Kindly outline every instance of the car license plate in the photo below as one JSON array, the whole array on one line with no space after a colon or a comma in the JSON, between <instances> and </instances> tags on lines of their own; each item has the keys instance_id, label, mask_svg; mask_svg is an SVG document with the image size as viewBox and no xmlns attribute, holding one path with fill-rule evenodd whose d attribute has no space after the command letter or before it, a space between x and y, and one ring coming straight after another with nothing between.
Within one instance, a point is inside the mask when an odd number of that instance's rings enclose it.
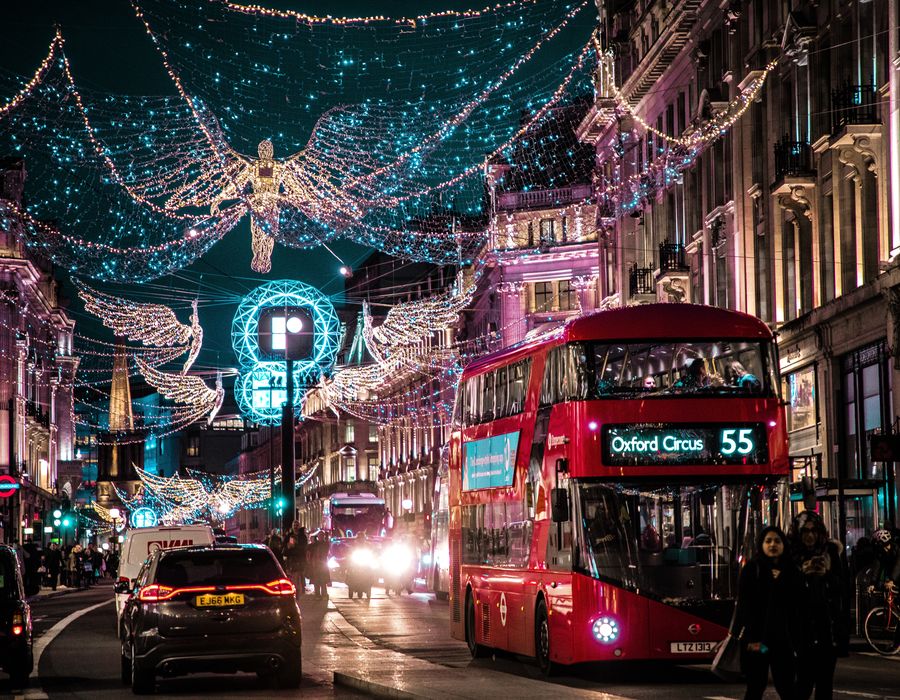
<instances>
[{"instance_id":1,"label":"car license plate","mask_svg":"<svg viewBox=\"0 0 900 700\"><path fill-rule=\"evenodd\" d=\"M714 650L716 643L711 641L689 641L685 642L670 642L670 653L677 654L700 653L708 653Z\"/></svg>"},{"instance_id":2,"label":"car license plate","mask_svg":"<svg viewBox=\"0 0 900 700\"><path fill-rule=\"evenodd\" d=\"M199 607L218 607L237 606L244 605L245 599L244 594L236 593L230 593L228 594L206 594L197 596L195 604Z\"/></svg>"}]
</instances>

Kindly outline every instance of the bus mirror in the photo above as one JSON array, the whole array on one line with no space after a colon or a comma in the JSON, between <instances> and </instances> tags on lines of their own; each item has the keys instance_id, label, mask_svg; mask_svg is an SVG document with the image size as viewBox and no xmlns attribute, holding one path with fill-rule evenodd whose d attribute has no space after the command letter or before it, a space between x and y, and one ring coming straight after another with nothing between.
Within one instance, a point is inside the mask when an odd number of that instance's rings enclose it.
<instances>
[{"instance_id":1,"label":"bus mirror","mask_svg":"<svg viewBox=\"0 0 900 700\"><path fill-rule=\"evenodd\" d=\"M560 523L569 521L569 501L567 489L562 488L553 488L551 491L552 517L553 522Z\"/></svg>"},{"instance_id":2,"label":"bus mirror","mask_svg":"<svg viewBox=\"0 0 900 700\"><path fill-rule=\"evenodd\" d=\"M712 489L708 489L700 492L700 496L701 504L705 506L711 506L715 504L716 496L716 490Z\"/></svg>"}]
</instances>

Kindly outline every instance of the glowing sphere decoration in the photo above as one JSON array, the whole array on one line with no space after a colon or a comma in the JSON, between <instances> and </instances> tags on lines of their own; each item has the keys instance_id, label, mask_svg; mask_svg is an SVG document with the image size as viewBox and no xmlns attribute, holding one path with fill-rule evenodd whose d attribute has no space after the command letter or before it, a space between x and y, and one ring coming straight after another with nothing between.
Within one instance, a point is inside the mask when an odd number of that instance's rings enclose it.
<instances>
[{"instance_id":1,"label":"glowing sphere decoration","mask_svg":"<svg viewBox=\"0 0 900 700\"><path fill-rule=\"evenodd\" d=\"M299 408L302 400L303 388L319 381L322 374L330 371L335 362L340 342L340 323L332 303L320 291L302 282L290 280L278 280L261 285L244 297L235 314L232 325L232 342L240 367L240 375L235 384L235 396L241 411L248 419L260 424L273 425L280 423L282 406L286 399L286 365L283 357L292 354L295 390L294 405Z\"/></svg>"},{"instance_id":2,"label":"glowing sphere decoration","mask_svg":"<svg viewBox=\"0 0 900 700\"><path fill-rule=\"evenodd\" d=\"M140 507L131 513L130 519L132 527L136 528L153 527L157 525L159 521L157 513L152 509L148 507Z\"/></svg>"}]
</instances>

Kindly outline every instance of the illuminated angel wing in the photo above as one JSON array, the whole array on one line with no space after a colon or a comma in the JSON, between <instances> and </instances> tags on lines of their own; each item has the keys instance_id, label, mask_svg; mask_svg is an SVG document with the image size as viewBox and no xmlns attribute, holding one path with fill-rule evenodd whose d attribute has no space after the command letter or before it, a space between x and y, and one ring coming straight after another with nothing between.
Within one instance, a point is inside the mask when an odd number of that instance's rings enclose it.
<instances>
[{"instance_id":1,"label":"illuminated angel wing","mask_svg":"<svg viewBox=\"0 0 900 700\"><path fill-rule=\"evenodd\" d=\"M190 342L190 351L181 373L186 374L198 356L202 346L203 330L199 322L197 299L192 302L191 325L181 324L171 308L161 304L141 303L103 293L93 289L80 280L73 280L79 291L79 295L85 303L86 310L99 318L105 326L111 329L118 335L134 341L139 341L146 346L159 347L181 346Z\"/></svg>"},{"instance_id":2,"label":"illuminated angel wing","mask_svg":"<svg viewBox=\"0 0 900 700\"><path fill-rule=\"evenodd\" d=\"M154 387L165 397L177 403L195 408L200 415L208 412L207 422L210 424L220 409L224 398L221 373L217 377L215 389L209 388L201 377L195 375L175 374L160 371L152 367L140 358L136 356L135 361L140 372L149 385Z\"/></svg>"},{"instance_id":3,"label":"illuminated angel wing","mask_svg":"<svg viewBox=\"0 0 900 700\"><path fill-rule=\"evenodd\" d=\"M140 303L94 290L79 280L74 280L87 311L98 317L105 326L113 330L116 334L149 346L162 347L187 344L191 339L192 331L191 327L181 323L170 308L162 304Z\"/></svg>"}]
</instances>

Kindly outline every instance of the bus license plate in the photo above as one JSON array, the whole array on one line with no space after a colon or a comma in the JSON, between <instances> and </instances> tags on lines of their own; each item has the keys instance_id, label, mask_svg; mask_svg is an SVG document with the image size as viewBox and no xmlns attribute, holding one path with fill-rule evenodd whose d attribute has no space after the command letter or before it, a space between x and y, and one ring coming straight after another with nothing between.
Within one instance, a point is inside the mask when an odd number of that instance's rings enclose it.
<instances>
[{"instance_id":1,"label":"bus license plate","mask_svg":"<svg viewBox=\"0 0 900 700\"><path fill-rule=\"evenodd\" d=\"M677 654L702 653L707 653L712 652L715 646L715 642L709 641L688 641L684 642L670 642L670 653Z\"/></svg>"},{"instance_id":2,"label":"bus license plate","mask_svg":"<svg viewBox=\"0 0 900 700\"><path fill-rule=\"evenodd\" d=\"M236 593L218 595L212 594L199 595L196 599L196 603L197 607L216 607L239 606L245 603L244 594Z\"/></svg>"}]
</instances>

